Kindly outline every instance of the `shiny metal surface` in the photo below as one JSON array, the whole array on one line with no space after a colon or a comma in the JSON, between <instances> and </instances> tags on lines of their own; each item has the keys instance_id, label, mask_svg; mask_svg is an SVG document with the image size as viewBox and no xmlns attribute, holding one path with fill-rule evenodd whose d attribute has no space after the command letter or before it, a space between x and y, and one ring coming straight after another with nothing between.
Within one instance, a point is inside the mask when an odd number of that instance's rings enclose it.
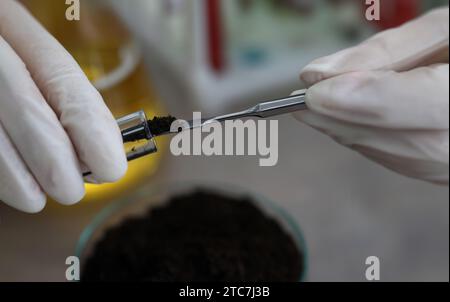
<instances>
[{"instance_id":1,"label":"shiny metal surface","mask_svg":"<svg viewBox=\"0 0 450 302\"><path fill-rule=\"evenodd\" d=\"M188 121L188 125L180 123L180 126L176 132L162 134L165 135L179 132L181 130L189 130L205 126L212 123L223 122L229 120L234 120L244 118L268 118L307 109L305 101L306 89L299 92L299 94L280 99L260 103L245 110L215 117L207 119Z\"/></svg>"}]
</instances>

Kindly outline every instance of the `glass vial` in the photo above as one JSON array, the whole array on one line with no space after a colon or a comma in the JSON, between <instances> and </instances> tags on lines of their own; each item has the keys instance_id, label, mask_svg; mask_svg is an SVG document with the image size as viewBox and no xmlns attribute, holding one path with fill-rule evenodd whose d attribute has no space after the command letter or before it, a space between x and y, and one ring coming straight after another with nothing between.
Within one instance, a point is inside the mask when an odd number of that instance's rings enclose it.
<instances>
[{"instance_id":1,"label":"glass vial","mask_svg":"<svg viewBox=\"0 0 450 302\"><path fill-rule=\"evenodd\" d=\"M157 148L156 142L149 128L148 120L143 110L138 112L128 115L117 120L119 126L121 131L127 156L128 162L142 157L149 154L156 153L158 149Z\"/></svg>"}]
</instances>

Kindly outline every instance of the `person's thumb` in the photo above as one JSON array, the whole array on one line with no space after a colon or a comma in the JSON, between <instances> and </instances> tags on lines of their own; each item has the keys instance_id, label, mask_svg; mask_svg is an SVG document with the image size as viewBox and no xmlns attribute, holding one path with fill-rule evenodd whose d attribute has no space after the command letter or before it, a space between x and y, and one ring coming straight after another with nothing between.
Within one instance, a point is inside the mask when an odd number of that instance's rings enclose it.
<instances>
[{"instance_id":1,"label":"person's thumb","mask_svg":"<svg viewBox=\"0 0 450 302\"><path fill-rule=\"evenodd\" d=\"M311 86L323 80L347 73L360 71L379 70L407 71L421 66L425 66L437 63L448 63L449 31L449 7L433 11L400 27L382 32L357 46L343 50L335 54L315 60L302 70L300 77L306 86Z\"/></svg>"}]
</instances>

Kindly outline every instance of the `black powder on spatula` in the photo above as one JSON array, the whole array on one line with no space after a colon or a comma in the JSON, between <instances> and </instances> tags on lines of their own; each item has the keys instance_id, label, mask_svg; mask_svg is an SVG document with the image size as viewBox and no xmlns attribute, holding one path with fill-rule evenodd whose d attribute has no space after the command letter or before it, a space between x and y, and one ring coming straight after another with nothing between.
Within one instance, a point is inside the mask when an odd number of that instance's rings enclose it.
<instances>
[{"instance_id":1,"label":"black powder on spatula","mask_svg":"<svg viewBox=\"0 0 450 302\"><path fill-rule=\"evenodd\" d=\"M192 194L173 198L166 206L153 209L141 218L133 218L125 221L120 225L107 231L103 238L97 243L91 256L87 259L82 272L82 281L247 281L298 281L303 270L303 255L293 240L274 219L268 217L249 199L235 199L211 192L199 191Z\"/></svg>"},{"instance_id":2,"label":"black powder on spatula","mask_svg":"<svg viewBox=\"0 0 450 302\"><path fill-rule=\"evenodd\" d=\"M151 132L153 136L157 136L166 133L170 132L170 129L173 122L177 120L176 118L171 116L166 116L168 117L155 117L151 120L147 121Z\"/></svg>"}]
</instances>

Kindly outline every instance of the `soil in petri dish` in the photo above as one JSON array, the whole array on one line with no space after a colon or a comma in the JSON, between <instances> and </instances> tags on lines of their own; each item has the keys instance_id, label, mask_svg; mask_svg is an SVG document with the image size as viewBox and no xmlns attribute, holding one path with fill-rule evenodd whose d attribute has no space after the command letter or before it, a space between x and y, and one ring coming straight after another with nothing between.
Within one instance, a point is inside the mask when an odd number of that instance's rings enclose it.
<instances>
[{"instance_id":1,"label":"soil in petri dish","mask_svg":"<svg viewBox=\"0 0 450 302\"><path fill-rule=\"evenodd\" d=\"M164 206L152 209L142 217L129 219L106 232L103 238L98 241L91 255L87 260L82 271L82 281L168 281L172 282L195 281L223 281L227 282L246 281L293 281L298 281L303 271L303 251L299 250L294 240L280 225L276 220L265 215L250 198L236 198L205 190L198 190L193 193L174 197Z\"/></svg>"}]
</instances>

